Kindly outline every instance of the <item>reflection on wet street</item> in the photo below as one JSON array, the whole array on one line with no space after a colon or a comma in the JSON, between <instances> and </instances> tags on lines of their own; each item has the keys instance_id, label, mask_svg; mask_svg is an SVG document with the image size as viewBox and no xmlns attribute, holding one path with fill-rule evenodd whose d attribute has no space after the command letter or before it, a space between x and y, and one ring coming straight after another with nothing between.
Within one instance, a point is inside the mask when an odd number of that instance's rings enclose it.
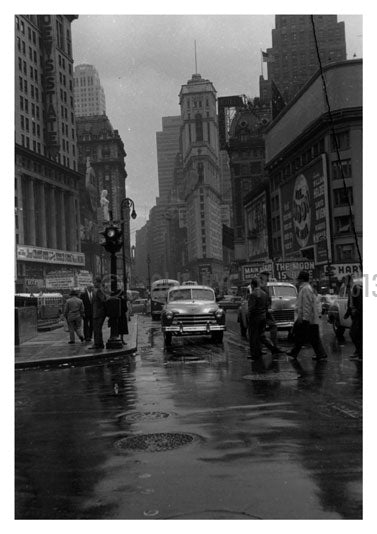
<instances>
[{"instance_id":1,"label":"reflection on wet street","mask_svg":"<svg viewBox=\"0 0 377 534\"><path fill-rule=\"evenodd\" d=\"M240 335L234 313L228 313L224 344L217 345L204 337L174 339L171 349L165 351L159 325L146 316L139 316L138 352L132 360L58 369L16 371L16 517L27 519L360 519L362 514L362 371L360 363L349 360L354 348L349 339L340 347L328 325L323 323L324 340L330 357L326 363L313 362L311 348L305 348L296 362L283 354L275 362L268 353L256 364L248 359L248 343ZM281 334L281 347L289 348L285 334Z\"/></svg>"}]
</instances>

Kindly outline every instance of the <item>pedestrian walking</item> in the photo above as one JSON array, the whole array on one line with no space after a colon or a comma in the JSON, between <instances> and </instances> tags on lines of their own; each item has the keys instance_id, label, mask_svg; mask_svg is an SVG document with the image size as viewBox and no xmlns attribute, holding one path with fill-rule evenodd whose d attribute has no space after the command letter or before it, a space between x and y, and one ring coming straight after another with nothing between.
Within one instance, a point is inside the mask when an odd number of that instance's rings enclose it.
<instances>
[{"instance_id":1,"label":"pedestrian walking","mask_svg":"<svg viewBox=\"0 0 377 534\"><path fill-rule=\"evenodd\" d=\"M127 302L124 295L124 291L122 290L120 294L121 310L121 314L119 318L118 325L118 332L121 338L122 344L124 345L128 344L124 341L124 335L128 335L129 332L128 327L127 306Z\"/></svg>"},{"instance_id":2,"label":"pedestrian walking","mask_svg":"<svg viewBox=\"0 0 377 534\"><path fill-rule=\"evenodd\" d=\"M303 345L307 343L311 344L315 352L315 356L313 359L318 361L326 359L327 355L324 348L320 337L319 328L319 318L316 299L313 289L309 282L309 275L308 271L300 271L297 280L299 287L299 291L296 304L297 314L297 318L294 327L294 346L287 354L293 358L297 357Z\"/></svg>"},{"instance_id":3,"label":"pedestrian walking","mask_svg":"<svg viewBox=\"0 0 377 534\"><path fill-rule=\"evenodd\" d=\"M83 301L85 314L83 321L84 337L87 342L91 341L93 333L93 306L94 288L93 284L88 284L85 290L80 295L81 300Z\"/></svg>"},{"instance_id":4,"label":"pedestrian walking","mask_svg":"<svg viewBox=\"0 0 377 534\"><path fill-rule=\"evenodd\" d=\"M94 344L88 349L100 349L104 348L104 345L102 332L103 324L105 320L106 316L106 302L107 298L104 291L101 277L96 277L94 283L93 308L93 326Z\"/></svg>"},{"instance_id":5,"label":"pedestrian walking","mask_svg":"<svg viewBox=\"0 0 377 534\"><path fill-rule=\"evenodd\" d=\"M248 300L249 326L250 360L259 360L262 356L261 344L265 345L273 354L277 354L279 352L269 339L268 340L265 333L266 325L266 312L268 305L268 298L266 293L260 286L260 279L254 278L251 282L251 293Z\"/></svg>"},{"instance_id":6,"label":"pedestrian walking","mask_svg":"<svg viewBox=\"0 0 377 534\"><path fill-rule=\"evenodd\" d=\"M350 330L350 336L355 347L355 351L351 359L354 360L362 360L362 344L363 314L362 291L362 284L358 282L354 283L350 292L347 310L344 318L351 317L352 322Z\"/></svg>"},{"instance_id":7,"label":"pedestrian walking","mask_svg":"<svg viewBox=\"0 0 377 534\"><path fill-rule=\"evenodd\" d=\"M272 303L272 299L269 292L268 285L269 277L270 273L268 271L264 271L259 274L260 281L260 285L261 289L265 291L267 296L266 324L266 327L269 331L271 341L275 348L275 353L282 353L283 351L278 347L277 342L277 335L278 329L271 310Z\"/></svg>"},{"instance_id":8,"label":"pedestrian walking","mask_svg":"<svg viewBox=\"0 0 377 534\"><path fill-rule=\"evenodd\" d=\"M83 342L84 338L82 334L82 319L84 315L84 306L82 300L78 296L79 291L74 289L70 291L70 296L67 300L65 306L64 313L67 323L70 335L70 339L69 344L75 344L75 332L81 342Z\"/></svg>"}]
</instances>

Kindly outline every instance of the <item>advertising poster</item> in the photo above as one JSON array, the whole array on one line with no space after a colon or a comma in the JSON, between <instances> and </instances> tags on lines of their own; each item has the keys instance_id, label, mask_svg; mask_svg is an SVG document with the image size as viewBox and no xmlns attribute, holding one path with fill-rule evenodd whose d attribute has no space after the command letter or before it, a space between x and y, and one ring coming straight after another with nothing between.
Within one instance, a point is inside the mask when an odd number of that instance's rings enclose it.
<instances>
[{"instance_id":1,"label":"advertising poster","mask_svg":"<svg viewBox=\"0 0 377 534\"><path fill-rule=\"evenodd\" d=\"M267 218L266 193L264 192L257 197L248 205L246 215L247 220L248 254L250 259L256 259L268 256L268 241Z\"/></svg>"},{"instance_id":2,"label":"advertising poster","mask_svg":"<svg viewBox=\"0 0 377 534\"><path fill-rule=\"evenodd\" d=\"M281 197L283 232L283 242L284 256L287 258L303 249L314 248L314 257L316 264L322 264L329 261L328 254L330 250L330 242L329 211L327 193L327 182L325 160L324 154L314 161L302 172L287 183L281 186Z\"/></svg>"}]
</instances>

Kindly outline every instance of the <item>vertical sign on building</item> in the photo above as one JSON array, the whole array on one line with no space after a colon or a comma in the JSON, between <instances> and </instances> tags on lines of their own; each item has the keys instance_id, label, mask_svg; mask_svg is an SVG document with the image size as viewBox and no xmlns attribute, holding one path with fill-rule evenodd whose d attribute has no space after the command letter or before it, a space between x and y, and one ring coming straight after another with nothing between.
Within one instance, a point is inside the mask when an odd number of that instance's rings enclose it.
<instances>
[{"instance_id":1,"label":"vertical sign on building","mask_svg":"<svg viewBox=\"0 0 377 534\"><path fill-rule=\"evenodd\" d=\"M50 154L53 158L58 154L60 144L58 134L59 130L58 126L57 105L56 69L55 62L55 53L56 43L51 15L41 15L42 25L43 55L44 88L46 102L45 113L46 134L45 143Z\"/></svg>"},{"instance_id":2,"label":"vertical sign on building","mask_svg":"<svg viewBox=\"0 0 377 534\"><path fill-rule=\"evenodd\" d=\"M283 227L283 246L285 258L293 257L300 252L305 256L305 252L312 250L316 264L324 264L330 261L330 243L329 208L327 190L326 162L324 154L314 161L303 171L281 187L281 192Z\"/></svg>"}]
</instances>

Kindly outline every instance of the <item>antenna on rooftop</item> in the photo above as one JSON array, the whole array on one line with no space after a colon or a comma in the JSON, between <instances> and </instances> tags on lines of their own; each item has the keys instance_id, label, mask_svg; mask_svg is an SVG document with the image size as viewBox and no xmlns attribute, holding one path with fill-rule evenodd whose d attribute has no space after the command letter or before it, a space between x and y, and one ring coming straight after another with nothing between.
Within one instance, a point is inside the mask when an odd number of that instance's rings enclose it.
<instances>
[{"instance_id":1,"label":"antenna on rooftop","mask_svg":"<svg viewBox=\"0 0 377 534\"><path fill-rule=\"evenodd\" d=\"M194 40L195 57L195 74L197 74L198 73L197 68L197 53L196 44L196 40Z\"/></svg>"}]
</instances>

